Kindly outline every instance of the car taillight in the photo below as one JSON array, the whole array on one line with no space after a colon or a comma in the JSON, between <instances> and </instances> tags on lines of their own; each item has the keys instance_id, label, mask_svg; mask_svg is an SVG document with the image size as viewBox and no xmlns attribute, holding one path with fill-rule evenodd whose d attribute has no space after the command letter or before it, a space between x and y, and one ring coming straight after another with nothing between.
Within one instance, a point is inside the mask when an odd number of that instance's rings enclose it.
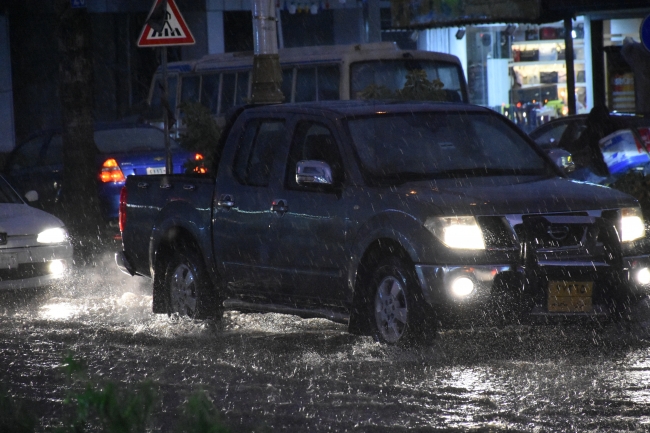
<instances>
[{"instance_id":1,"label":"car taillight","mask_svg":"<svg viewBox=\"0 0 650 433\"><path fill-rule=\"evenodd\" d=\"M192 170L197 173L203 174L207 173L207 169L203 164L202 162L198 165ZM203 161L204 158L202 154L196 152L195 157L195 161L199 161Z\"/></svg>"},{"instance_id":2,"label":"car taillight","mask_svg":"<svg viewBox=\"0 0 650 433\"><path fill-rule=\"evenodd\" d=\"M118 219L120 233L124 231L126 223L126 216L127 204L126 206L127 198L127 190L125 186L121 189L119 202Z\"/></svg>"},{"instance_id":3,"label":"car taillight","mask_svg":"<svg viewBox=\"0 0 650 433\"><path fill-rule=\"evenodd\" d=\"M100 173L100 180L105 183L110 182L122 182L126 179L118 164L116 160L112 158L105 160L102 166Z\"/></svg>"}]
</instances>

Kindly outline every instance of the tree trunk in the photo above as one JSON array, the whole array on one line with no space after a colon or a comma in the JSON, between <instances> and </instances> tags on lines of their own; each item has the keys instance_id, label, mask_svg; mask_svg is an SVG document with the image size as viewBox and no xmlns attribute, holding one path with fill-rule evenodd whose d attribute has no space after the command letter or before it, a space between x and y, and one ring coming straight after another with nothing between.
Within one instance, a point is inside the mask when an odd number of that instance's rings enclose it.
<instances>
[{"instance_id":1,"label":"tree trunk","mask_svg":"<svg viewBox=\"0 0 650 433\"><path fill-rule=\"evenodd\" d=\"M57 37L59 56L59 90L62 110L63 140L63 157L64 165L61 195L61 215L76 245L84 244L84 239L96 238L102 234L103 225L98 205L96 156L97 152L94 141L93 96L93 72L90 19L86 8L71 8L71 0L56 0L57 26Z\"/></svg>"}]
</instances>

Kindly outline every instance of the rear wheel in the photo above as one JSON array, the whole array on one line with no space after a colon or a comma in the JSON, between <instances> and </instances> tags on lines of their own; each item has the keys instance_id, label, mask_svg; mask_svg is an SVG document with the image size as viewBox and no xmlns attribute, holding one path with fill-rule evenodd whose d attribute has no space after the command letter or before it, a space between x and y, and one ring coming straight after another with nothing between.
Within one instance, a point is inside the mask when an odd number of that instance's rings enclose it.
<instances>
[{"instance_id":1,"label":"rear wheel","mask_svg":"<svg viewBox=\"0 0 650 433\"><path fill-rule=\"evenodd\" d=\"M379 341L389 344L405 344L429 342L436 336L435 322L432 310L423 298L413 272L404 262L395 257L390 257L380 262L372 275L370 282L372 310L370 314L374 329L374 334Z\"/></svg>"},{"instance_id":2,"label":"rear wheel","mask_svg":"<svg viewBox=\"0 0 650 433\"><path fill-rule=\"evenodd\" d=\"M221 317L222 309L218 302L217 291L213 288L202 258L196 251L189 247L183 246L174 251L168 264L165 276L165 281L168 310L169 314L177 313L182 316L186 316L196 319L217 319Z\"/></svg>"}]
</instances>

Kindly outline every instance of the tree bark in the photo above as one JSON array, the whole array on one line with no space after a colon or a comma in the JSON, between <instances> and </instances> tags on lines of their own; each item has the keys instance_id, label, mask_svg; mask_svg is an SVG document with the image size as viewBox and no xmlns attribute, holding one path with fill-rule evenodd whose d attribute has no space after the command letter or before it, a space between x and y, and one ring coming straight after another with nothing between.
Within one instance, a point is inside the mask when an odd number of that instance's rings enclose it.
<instances>
[{"instance_id":1,"label":"tree bark","mask_svg":"<svg viewBox=\"0 0 650 433\"><path fill-rule=\"evenodd\" d=\"M62 111L63 160L64 164L61 194L61 216L77 245L82 239L101 235L103 226L98 204L97 186L96 147L94 142L93 91L92 33L89 14L85 8L72 8L70 0L56 0L57 32L57 39L59 55L59 89Z\"/></svg>"}]
</instances>

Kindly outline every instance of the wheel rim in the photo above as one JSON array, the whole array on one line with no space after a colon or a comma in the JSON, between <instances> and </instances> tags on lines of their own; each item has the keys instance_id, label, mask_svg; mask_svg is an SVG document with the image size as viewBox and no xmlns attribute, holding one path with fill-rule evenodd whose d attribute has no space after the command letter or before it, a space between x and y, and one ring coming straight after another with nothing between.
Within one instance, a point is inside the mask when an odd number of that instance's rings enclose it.
<instances>
[{"instance_id":1,"label":"wheel rim","mask_svg":"<svg viewBox=\"0 0 650 433\"><path fill-rule=\"evenodd\" d=\"M176 312L192 316L196 310L196 279L194 274L190 268L184 264L180 264L173 272L170 283L171 308L172 312Z\"/></svg>"},{"instance_id":2,"label":"wheel rim","mask_svg":"<svg viewBox=\"0 0 650 433\"><path fill-rule=\"evenodd\" d=\"M383 279L377 289L375 300L375 317L378 330L382 339L387 342L394 343L400 340L406 330L408 309L406 298L406 293L403 285L399 280L391 276Z\"/></svg>"}]
</instances>

